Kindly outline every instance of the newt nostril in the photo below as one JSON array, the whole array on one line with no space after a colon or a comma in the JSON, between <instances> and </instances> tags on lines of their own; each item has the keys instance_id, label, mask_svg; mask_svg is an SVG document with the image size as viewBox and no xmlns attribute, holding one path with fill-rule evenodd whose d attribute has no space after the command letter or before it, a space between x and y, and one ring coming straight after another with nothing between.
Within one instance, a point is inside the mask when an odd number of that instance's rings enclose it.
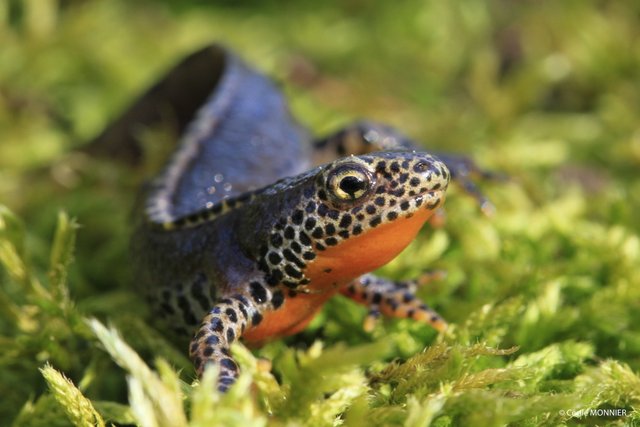
<instances>
[{"instance_id":1,"label":"newt nostril","mask_svg":"<svg viewBox=\"0 0 640 427\"><path fill-rule=\"evenodd\" d=\"M418 173L421 173L427 171L429 167L429 164L425 161L421 160L414 165L414 171Z\"/></svg>"}]
</instances>

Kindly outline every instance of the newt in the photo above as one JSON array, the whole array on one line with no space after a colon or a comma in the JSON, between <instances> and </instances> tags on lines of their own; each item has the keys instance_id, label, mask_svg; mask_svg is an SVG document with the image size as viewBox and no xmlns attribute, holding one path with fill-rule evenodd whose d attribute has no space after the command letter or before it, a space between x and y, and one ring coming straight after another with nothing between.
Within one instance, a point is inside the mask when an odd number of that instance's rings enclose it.
<instances>
[{"instance_id":1,"label":"newt","mask_svg":"<svg viewBox=\"0 0 640 427\"><path fill-rule=\"evenodd\" d=\"M284 97L273 82L222 47L212 45L187 58L141 98L98 139L115 136L124 141L136 122L147 124L160 120L160 102L174 107L183 124L178 144L162 171L144 188L131 245L136 284L146 293L163 323L182 336L192 336L188 351L199 376L210 363L219 367L218 389L225 392L238 376L239 369L229 350L237 339L256 344L302 331L329 298L339 293L369 308L368 324L381 315L413 319L443 331L447 326L443 318L416 296L417 281L397 282L370 274L394 258L415 238L419 230L443 204L450 180L457 181L487 209L490 205L471 179L471 175L489 176L463 156L429 154L391 127L371 122L357 122L325 138L315 139L291 116ZM207 79L207 94L193 93L194 79L184 79L184 69L196 67ZM190 97L198 104L181 102Z\"/></svg>"}]
</instances>

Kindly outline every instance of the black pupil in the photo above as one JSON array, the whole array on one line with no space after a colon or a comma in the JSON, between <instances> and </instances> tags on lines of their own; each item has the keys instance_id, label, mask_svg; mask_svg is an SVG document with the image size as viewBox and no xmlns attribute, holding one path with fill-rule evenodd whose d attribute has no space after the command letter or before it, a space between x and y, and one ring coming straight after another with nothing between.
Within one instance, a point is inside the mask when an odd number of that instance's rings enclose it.
<instances>
[{"instance_id":1,"label":"black pupil","mask_svg":"<svg viewBox=\"0 0 640 427\"><path fill-rule=\"evenodd\" d=\"M358 192L366 189L366 182L358 177L354 176L347 176L340 181L339 186L341 190L348 194L353 198L355 198L355 194Z\"/></svg>"}]
</instances>

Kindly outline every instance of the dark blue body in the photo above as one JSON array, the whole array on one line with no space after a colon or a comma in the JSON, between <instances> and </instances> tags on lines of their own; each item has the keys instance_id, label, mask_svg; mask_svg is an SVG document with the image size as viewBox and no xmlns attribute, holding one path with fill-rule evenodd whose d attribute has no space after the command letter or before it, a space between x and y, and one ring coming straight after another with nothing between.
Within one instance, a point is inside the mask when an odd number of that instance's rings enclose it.
<instances>
[{"instance_id":1,"label":"dark blue body","mask_svg":"<svg viewBox=\"0 0 640 427\"><path fill-rule=\"evenodd\" d=\"M168 196L167 214L176 218L196 212L229 197L272 184L284 177L293 176L310 169L310 136L292 117L282 94L269 79L247 66L230 52L224 52L224 66L215 89L186 130L178 148L169 160L163 172L152 182L143 195L146 205L152 204L161 195ZM260 239L267 235L287 203L286 190L279 194L267 194L249 206L243 206L196 227L166 230L156 224L143 208L138 213L138 223L131 242L136 284L153 300L159 314L184 337L188 337L181 328L195 325L220 296L239 286L244 286L257 271L256 250Z\"/></svg>"},{"instance_id":2,"label":"dark blue body","mask_svg":"<svg viewBox=\"0 0 640 427\"><path fill-rule=\"evenodd\" d=\"M182 170L180 180L174 195L173 215L178 217L204 208L207 203L215 203L223 197L236 195L271 184L281 178L294 175L309 169L309 135L291 116L283 96L270 80L251 69L235 56L228 54L225 69L217 87L205 105L201 108L195 121L190 125L184 138L183 145L193 145L195 152L190 162Z\"/></svg>"}]
</instances>

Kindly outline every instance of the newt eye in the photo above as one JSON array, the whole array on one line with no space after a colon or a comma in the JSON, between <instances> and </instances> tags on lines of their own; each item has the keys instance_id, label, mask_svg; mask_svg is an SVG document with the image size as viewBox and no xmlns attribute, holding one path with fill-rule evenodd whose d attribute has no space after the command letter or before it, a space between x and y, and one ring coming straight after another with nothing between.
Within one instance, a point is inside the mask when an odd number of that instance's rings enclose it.
<instances>
[{"instance_id":1,"label":"newt eye","mask_svg":"<svg viewBox=\"0 0 640 427\"><path fill-rule=\"evenodd\" d=\"M372 186L372 177L370 173L360 165L354 164L352 165L342 165L329 173L327 181L327 188L332 196L339 201L354 201L368 194Z\"/></svg>"}]
</instances>

